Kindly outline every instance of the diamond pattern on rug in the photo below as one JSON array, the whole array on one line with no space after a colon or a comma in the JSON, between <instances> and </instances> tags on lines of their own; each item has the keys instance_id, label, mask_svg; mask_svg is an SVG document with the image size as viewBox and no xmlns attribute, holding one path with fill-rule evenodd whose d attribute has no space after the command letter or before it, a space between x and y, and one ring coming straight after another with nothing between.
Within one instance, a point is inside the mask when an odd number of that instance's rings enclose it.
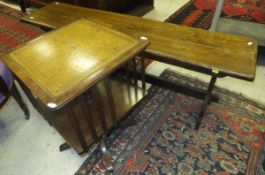
<instances>
[{"instance_id":1,"label":"diamond pattern on rug","mask_svg":"<svg viewBox=\"0 0 265 175\"><path fill-rule=\"evenodd\" d=\"M20 22L20 17L24 16L23 15L20 11L10 8L1 4L0 5L0 55L1 55L9 51L15 47L28 41L40 35L43 31L37 27L24 23Z\"/></svg>"},{"instance_id":2,"label":"diamond pattern on rug","mask_svg":"<svg viewBox=\"0 0 265 175\"><path fill-rule=\"evenodd\" d=\"M216 0L192 0L181 8L166 20L171 23L183 25L200 28L207 29L210 27L211 23L215 10L217 2ZM225 0L222 10L221 16L227 18L236 19L244 21L254 22L258 23L265 24L265 0L259 0L255 1L247 0Z\"/></svg>"}]
</instances>

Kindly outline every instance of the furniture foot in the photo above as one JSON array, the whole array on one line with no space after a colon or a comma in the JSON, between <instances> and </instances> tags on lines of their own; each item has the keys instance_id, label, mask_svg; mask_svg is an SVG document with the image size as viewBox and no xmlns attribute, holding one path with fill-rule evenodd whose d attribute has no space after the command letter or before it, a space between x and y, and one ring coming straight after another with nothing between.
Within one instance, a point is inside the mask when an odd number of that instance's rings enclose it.
<instances>
[{"instance_id":1,"label":"furniture foot","mask_svg":"<svg viewBox=\"0 0 265 175\"><path fill-rule=\"evenodd\" d=\"M67 150L71 148L69 144L68 143L65 143L61 144L59 148L60 152Z\"/></svg>"},{"instance_id":2,"label":"furniture foot","mask_svg":"<svg viewBox=\"0 0 265 175\"><path fill-rule=\"evenodd\" d=\"M18 3L20 7L21 11L25 13L26 11L27 6L26 8L26 2L25 4L24 0L18 0Z\"/></svg>"},{"instance_id":3,"label":"furniture foot","mask_svg":"<svg viewBox=\"0 0 265 175\"><path fill-rule=\"evenodd\" d=\"M40 27L43 31L48 32L52 30L51 28L43 26L40 26Z\"/></svg>"},{"instance_id":4,"label":"furniture foot","mask_svg":"<svg viewBox=\"0 0 265 175\"><path fill-rule=\"evenodd\" d=\"M67 106L66 105L65 110L64 108L66 114L67 114L72 127L81 145L85 153L86 150L87 152L87 145L84 134L83 134L78 120L74 111L71 106L71 105Z\"/></svg>"},{"instance_id":5,"label":"furniture foot","mask_svg":"<svg viewBox=\"0 0 265 175\"><path fill-rule=\"evenodd\" d=\"M262 167L265 172L265 158L262 163Z\"/></svg>"},{"instance_id":6,"label":"furniture foot","mask_svg":"<svg viewBox=\"0 0 265 175\"><path fill-rule=\"evenodd\" d=\"M197 121L195 126L195 130L198 130L199 129L204 116L206 110L208 105L209 105L210 102L212 97L212 91L216 81L217 77L217 74L219 73L215 73L213 74L208 87L203 103L203 104L200 111L199 117Z\"/></svg>"},{"instance_id":7,"label":"furniture foot","mask_svg":"<svg viewBox=\"0 0 265 175\"><path fill-rule=\"evenodd\" d=\"M23 100L14 83L13 85L12 91L11 93L15 100L16 100L20 107L23 111L26 119L28 120L30 118L30 114L29 110L27 106Z\"/></svg>"},{"instance_id":8,"label":"furniture foot","mask_svg":"<svg viewBox=\"0 0 265 175\"><path fill-rule=\"evenodd\" d=\"M119 128L123 129L128 127L133 126L137 124L137 121L135 119L131 118L129 119L127 119L122 122L118 127Z\"/></svg>"},{"instance_id":9,"label":"furniture foot","mask_svg":"<svg viewBox=\"0 0 265 175\"><path fill-rule=\"evenodd\" d=\"M102 157L106 167L106 170L108 174L113 172L114 168L112 162L112 157L110 153L107 149L106 145L105 144L104 137L102 137L100 143L100 148L102 155Z\"/></svg>"}]
</instances>

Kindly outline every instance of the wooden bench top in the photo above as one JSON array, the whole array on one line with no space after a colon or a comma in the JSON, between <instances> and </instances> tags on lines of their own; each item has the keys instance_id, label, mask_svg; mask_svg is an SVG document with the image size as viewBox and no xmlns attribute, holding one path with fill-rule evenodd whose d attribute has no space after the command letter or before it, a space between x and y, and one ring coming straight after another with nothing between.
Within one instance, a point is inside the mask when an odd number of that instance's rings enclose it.
<instances>
[{"instance_id":1,"label":"wooden bench top","mask_svg":"<svg viewBox=\"0 0 265 175\"><path fill-rule=\"evenodd\" d=\"M15 49L2 59L10 68L25 84L34 94L40 98L43 103L52 108L57 108L62 106L101 80L116 68L135 56L146 48L148 41L137 40L120 32L114 31L91 22L85 19L81 19L66 26L48 33L25 44Z\"/></svg>"},{"instance_id":2,"label":"wooden bench top","mask_svg":"<svg viewBox=\"0 0 265 175\"><path fill-rule=\"evenodd\" d=\"M163 61L178 65L179 64L189 65L193 68L198 67L208 71L217 70L224 75L250 80L253 80L255 76L257 55L257 42L253 39L215 32L198 29L167 23L135 17L127 15L79 7L77 6L60 3L54 3L32 13L22 18L23 21L51 28L58 28L75 21L80 18L85 18L97 23L124 33L137 38L143 37L147 37L151 43L146 50L147 53L153 55L155 60L158 57L163 58Z\"/></svg>"}]
</instances>

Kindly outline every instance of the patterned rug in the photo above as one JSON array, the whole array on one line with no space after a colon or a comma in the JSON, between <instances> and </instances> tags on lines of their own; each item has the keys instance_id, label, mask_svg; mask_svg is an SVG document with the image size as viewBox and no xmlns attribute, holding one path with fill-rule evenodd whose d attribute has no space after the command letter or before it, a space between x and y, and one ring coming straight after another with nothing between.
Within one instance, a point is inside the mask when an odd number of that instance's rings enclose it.
<instances>
[{"instance_id":1,"label":"patterned rug","mask_svg":"<svg viewBox=\"0 0 265 175\"><path fill-rule=\"evenodd\" d=\"M210 27L213 16L215 11L217 0L192 0L189 2L171 16L169 17L168 21L172 23L178 24L195 27L204 29L208 29ZM253 22L265 24L265 0L225 0L225 2L222 11L222 17L236 19L240 20Z\"/></svg>"},{"instance_id":2,"label":"patterned rug","mask_svg":"<svg viewBox=\"0 0 265 175\"><path fill-rule=\"evenodd\" d=\"M20 22L20 18L23 14L19 11L0 4L0 55L1 55L9 51L13 48L40 35L43 31L37 27Z\"/></svg>"},{"instance_id":3,"label":"patterned rug","mask_svg":"<svg viewBox=\"0 0 265 175\"><path fill-rule=\"evenodd\" d=\"M138 124L124 130L117 130L107 139L107 144L112 154L115 167L115 174L220 174L259 174L264 173L259 166L259 161L264 154L263 143L265 124L263 117L265 114L264 108L235 94L219 89L214 90L221 98L218 104L213 103L209 109L199 132L197 134L193 129L196 120L201 101L180 94L154 87L152 87L147 97L143 100L139 106L129 117L134 117L138 122ZM21 44L40 35L43 31L36 27L19 22L19 18L23 15L18 11L0 4L0 55ZM102 162L100 152L96 149L76 174L104 174L104 163ZM175 81L186 83L193 82L196 87L205 87L204 83L180 76L170 71L165 71L163 77Z\"/></svg>"},{"instance_id":4,"label":"patterned rug","mask_svg":"<svg viewBox=\"0 0 265 175\"><path fill-rule=\"evenodd\" d=\"M214 94L218 95L220 99L218 103L212 103L209 107L200 129L198 133L193 129L200 109L201 101L197 99L167 90L155 87L151 87L146 98L143 99L140 104L128 117L134 118L139 122L135 126L122 130L115 130L107 140L107 144L113 157L113 162L115 170L114 174L128 175L165 174L171 174L188 175L193 174L204 175L209 174L226 175L230 174L247 175L259 175L264 173L262 169L259 165L261 158L261 153L264 149L263 144L265 129L265 107L248 100L241 96L219 88L214 88ZM105 165L101 158L100 152L96 149L88 158L76 174L77 175L92 174L105 174ZM206 83L177 74L167 69L161 76L174 82L179 82L200 88L206 89Z\"/></svg>"}]
</instances>

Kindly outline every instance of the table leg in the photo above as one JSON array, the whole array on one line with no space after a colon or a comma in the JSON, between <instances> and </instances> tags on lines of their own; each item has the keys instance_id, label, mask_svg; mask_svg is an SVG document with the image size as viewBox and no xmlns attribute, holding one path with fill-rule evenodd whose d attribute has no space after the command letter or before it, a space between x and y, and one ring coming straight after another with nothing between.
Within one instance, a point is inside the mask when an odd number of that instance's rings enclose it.
<instances>
[{"instance_id":1,"label":"table leg","mask_svg":"<svg viewBox=\"0 0 265 175\"><path fill-rule=\"evenodd\" d=\"M145 95L146 91L145 75L145 60L143 56L140 57L141 65L141 79L142 83L143 95Z\"/></svg>"},{"instance_id":2,"label":"table leg","mask_svg":"<svg viewBox=\"0 0 265 175\"><path fill-rule=\"evenodd\" d=\"M91 133L93 138L95 141L99 139L95 128L93 117L90 110L88 103L87 103L84 95L83 95L79 97L82 109L85 115L85 117L86 121Z\"/></svg>"},{"instance_id":3,"label":"table leg","mask_svg":"<svg viewBox=\"0 0 265 175\"><path fill-rule=\"evenodd\" d=\"M112 162L112 157L106 146L104 139L104 137L102 137L100 141L100 149L102 154L102 158L106 166L107 173L112 173L114 168Z\"/></svg>"},{"instance_id":4,"label":"table leg","mask_svg":"<svg viewBox=\"0 0 265 175\"><path fill-rule=\"evenodd\" d=\"M125 66L125 70L126 78L129 84L131 84L131 79L130 72L132 72L128 69L130 69L129 63L126 63Z\"/></svg>"},{"instance_id":5,"label":"table leg","mask_svg":"<svg viewBox=\"0 0 265 175\"><path fill-rule=\"evenodd\" d=\"M200 111L198 120L197 121L195 127L196 130L198 130L200 126L204 116L206 110L209 103L210 103L212 96L212 91L215 84L217 78L217 74L213 74L210 81L205 97Z\"/></svg>"},{"instance_id":6,"label":"table leg","mask_svg":"<svg viewBox=\"0 0 265 175\"><path fill-rule=\"evenodd\" d=\"M134 78L133 82L136 87L137 85L137 65L136 58L133 58L132 63L133 61L133 69L132 67L133 71L133 80Z\"/></svg>"},{"instance_id":7,"label":"table leg","mask_svg":"<svg viewBox=\"0 0 265 175\"><path fill-rule=\"evenodd\" d=\"M111 115L113 124L114 124L114 127L117 126L117 117L115 109L115 105L114 104L112 92L110 82L108 77L107 76L104 80L104 85L106 90L108 103L110 108Z\"/></svg>"},{"instance_id":8,"label":"table leg","mask_svg":"<svg viewBox=\"0 0 265 175\"><path fill-rule=\"evenodd\" d=\"M16 100L20 107L23 111L26 119L29 119L30 118L30 114L29 110L27 106L23 100L19 92L18 91L18 90L15 84L14 85L14 81L13 83L12 91L11 93L15 100Z\"/></svg>"},{"instance_id":9,"label":"table leg","mask_svg":"<svg viewBox=\"0 0 265 175\"><path fill-rule=\"evenodd\" d=\"M264 172L265 170L265 158L262 162L262 166Z\"/></svg>"},{"instance_id":10,"label":"table leg","mask_svg":"<svg viewBox=\"0 0 265 175\"><path fill-rule=\"evenodd\" d=\"M103 105L101 99L101 98L98 87L96 86L95 85L92 89L92 93L97 107L97 112L98 110L99 117L104 133L107 132L108 127L107 126L105 116L104 110L101 109L101 108Z\"/></svg>"},{"instance_id":11,"label":"table leg","mask_svg":"<svg viewBox=\"0 0 265 175\"><path fill-rule=\"evenodd\" d=\"M137 68L137 58L139 57L135 57L134 59L133 57L132 63L133 61L132 68L133 80L135 95L135 97L138 101L138 78L137 73L138 75Z\"/></svg>"},{"instance_id":12,"label":"table leg","mask_svg":"<svg viewBox=\"0 0 265 175\"><path fill-rule=\"evenodd\" d=\"M80 143L84 151L84 153L87 149L87 144L85 140L84 136L82 132L79 124L75 114L72 108L70 107L72 106L67 106L65 109L65 113L67 114L74 131L77 136Z\"/></svg>"},{"instance_id":13,"label":"table leg","mask_svg":"<svg viewBox=\"0 0 265 175\"><path fill-rule=\"evenodd\" d=\"M49 116L45 116L42 108L40 105L40 103L38 99L34 97L34 96L31 91L27 88L23 82L15 76L14 77L14 78L20 86L29 100L33 106L43 117L49 124L51 126L52 126L51 119L50 121L47 117Z\"/></svg>"},{"instance_id":14,"label":"table leg","mask_svg":"<svg viewBox=\"0 0 265 175\"><path fill-rule=\"evenodd\" d=\"M21 9L21 11L25 13L26 11L26 7L27 9L26 2L25 4L24 0L18 0L18 3Z\"/></svg>"}]
</instances>

